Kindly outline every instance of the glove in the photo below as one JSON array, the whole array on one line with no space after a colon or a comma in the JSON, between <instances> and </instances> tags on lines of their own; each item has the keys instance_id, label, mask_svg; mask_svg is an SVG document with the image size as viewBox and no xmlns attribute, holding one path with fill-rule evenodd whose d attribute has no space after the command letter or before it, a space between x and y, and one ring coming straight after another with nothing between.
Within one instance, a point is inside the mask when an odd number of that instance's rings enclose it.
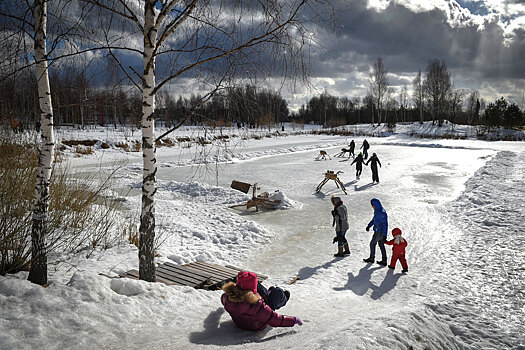
<instances>
[{"instance_id":1,"label":"glove","mask_svg":"<svg viewBox=\"0 0 525 350\"><path fill-rule=\"evenodd\" d=\"M294 324L299 324L297 325L302 326L303 324L302 320L300 318L296 317L294 317L295 321Z\"/></svg>"},{"instance_id":2,"label":"glove","mask_svg":"<svg viewBox=\"0 0 525 350\"><path fill-rule=\"evenodd\" d=\"M331 243L335 244L338 240L338 237L337 236L333 238L333 242Z\"/></svg>"},{"instance_id":3,"label":"glove","mask_svg":"<svg viewBox=\"0 0 525 350\"><path fill-rule=\"evenodd\" d=\"M367 226L366 229L367 233L370 229L370 226Z\"/></svg>"},{"instance_id":4,"label":"glove","mask_svg":"<svg viewBox=\"0 0 525 350\"><path fill-rule=\"evenodd\" d=\"M337 211L336 210L332 210L331 213L334 218L337 214Z\"/></svg>"}]
</instances>

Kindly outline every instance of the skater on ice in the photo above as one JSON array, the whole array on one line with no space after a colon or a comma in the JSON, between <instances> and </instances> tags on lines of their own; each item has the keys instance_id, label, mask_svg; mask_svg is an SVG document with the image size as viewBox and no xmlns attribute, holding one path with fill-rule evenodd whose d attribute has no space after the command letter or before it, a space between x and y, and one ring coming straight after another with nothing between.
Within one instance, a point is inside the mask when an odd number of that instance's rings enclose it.
<instances>
[{"instance_id":1,"label":"skater on ice","mask_svg":"<svg viewBox=\"0 0 525 350\"><path fill-rule=\"evenodd\" d=\"M364 159L367 159L368 157L368 150L370 147L370 146L366 139L365 139L362 144L360 148L363 148Z\"/></svg>"},{"instance_id":2,"label":"skater on ice","mask_svg":"<svg viewBox=\"0 0 525 350\"><path fill-rule=\"evenodd\" d=\"M377 198L373 198L371 201L372 208L374 209L374 215L372 219L366 228L366 232L373 228L374 233L370 242L370 256L366 259L362 259L368 263L373 263L375 258L375 253L376 245L379 245L380 250L382 255L382 259L376 263L385 266L387 265L387 258L385 246L385 242L387 237L388 231L388 219L387 214L385 210L382 206L380 202Z\"/></svg>"},{"instance_id":3,"label":"skater on ice","mask_svg":"<svg viewBox=\"0 0 525 350\"><path fill-rule=\"evenodd\" d=\"M387 245L393 245L393 251L390 265L388 266L390 269L394 269L398 259L399 260L403 268L402 272L404 273L408 272L408 267L405 256L405 249L407 245L407 241L401 236L402 232L400 228L395 228L391 231L394 238L386 242Z\"/></svg>"},{"instance_id":4,"label":"skater on ice","mask_svg":"<svg viewBox=\"0 0 525 350\"><path fill-rule=\"evenodd\" d=\"M351 164L352 166L355 162L356 164L356 179L359 180L362 172L362 166L363 164L367 165L364 162L362 153L358 153L360 154L355 158Z\"/></svg>"},{"instance_id":5,"label":"skater on ice","mask_svg":"<svg viewBox=\"0 0 525 350\"><path fill-rule=\"evenodd\" d=\"M335 226L336 235L333 240L333 243L338 242L338 252L333 256L338 257L343 257L350 254L349 246L345 236L346 233L349 228L347 209L340 197L336 197L332 196L331 201L334 207L332 211L333 221L333 226Z\"/></svg>"},{"instance_id":6,"label":"skater on ice","mask_svg":"<svg viewBox=\"0 0 525 350\"><path fill-rule=\"evenodd\" d=\"M230 315L236 326L242 329L249 330L262 330L268 325L272 327L292 327L297 324L301 326L303 322L297 317L287 316L277 314L265 301L258 291L264 292L257 280L257 276L254 272L240 271L237 277L237 283L229 282L222 287L224 293L221 297L221 301L225 309ZM277 308L285 305L290 294L284 291L280 288L270 288L267 298L268 302Z\"/></svg>"},{"instance_id":7,"label":"skater on ice","mask_svg":"<svg viewBox=\"0 0 525 350\"><path fill-rule=\"evenodd\" d=\"M350 143L349 148L349 158L351 155L353 159L355 156L354 152L355 148L355 143L353 139Z\"/></svg>"},{"instance_id":8,"label":"skater on ice","mask_svg":"<svg viewBox=\"0 0 525 350\"><path fill-rule=\"evenodd\" d=\"M372 157L364 164L368 166L369 163L371 163L372 179L374 184L375 182L379 183L378 169L377 165L379 164L379 167L381 167L381 163L376 154L377 153L373 153Z\"/></svg>"}]
</instances>

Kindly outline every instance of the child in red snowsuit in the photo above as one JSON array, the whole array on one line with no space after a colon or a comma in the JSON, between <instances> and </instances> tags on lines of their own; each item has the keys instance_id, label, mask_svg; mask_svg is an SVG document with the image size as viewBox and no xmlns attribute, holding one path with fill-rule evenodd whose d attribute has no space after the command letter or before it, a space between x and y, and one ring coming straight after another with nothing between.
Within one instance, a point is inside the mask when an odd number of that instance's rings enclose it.
<instances>
[{"instance_id":1,"label":"child in red snowsuit","mask_svg":"<svg viewBox=\"0 0 525 350\"><path fill-rule=\"evenodd\" d=\"M403 268L402 272L404 273L408 272L408 266L405 257L405 248L407 245L407 241L401 236L402 232L399 228L394 228L392 231L393 239L384 243L388 245L393 245L393 252L391 262L388 268L395 269L398 258Z\"/></svg>"}]
</instances>

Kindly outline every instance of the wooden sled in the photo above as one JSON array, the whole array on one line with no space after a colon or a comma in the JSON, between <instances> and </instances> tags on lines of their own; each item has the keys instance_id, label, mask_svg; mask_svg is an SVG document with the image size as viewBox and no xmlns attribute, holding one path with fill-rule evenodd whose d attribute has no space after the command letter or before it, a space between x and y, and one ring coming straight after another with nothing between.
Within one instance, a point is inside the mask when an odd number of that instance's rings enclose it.
<instances>
[{"instance_id":1,"label":"wooden sled","mask_svg":"<svg viewBox=\"0 0 525 350\"><path fill-rule=\"evenodd\" d=\"M275 209L281 202L280 200L276 200L269 198L269 192L264 192L258 195L257 194L258 187L257 186L257 182L253 185L233 180L231 186L231 187L240 191L244 193L248 193L250 187L253 187L252 194L252 198L248 200L246 204L238 204L229 207L232 208L243 206L246 206L247 209L254 207L256 208L256 212L258 212L260 207L267 209Z\"/></svg>"},{"instance_id":2,"label":"wooden sled","mask_svg":"<svg viewBox=\"0 0 525 350\"><path fill-rule=\"evenodd\" d=\"M330 180L334 180L336 184L337 187L342 189L345 194L347 194L346 190L342 182L338 179L338 175L339 173L343 173L342 171L338 171L337 174L330 170L326 170L328 171L323 175L325 175L325 179L317 186L316 193L320 192L322 187L326 183Z\"/></svg>"},{"instance_id":3,"label":"wooden sled","mask_svg":"<svg viewBox=\"0 0 525 350\"><path fill-rule=\"evenodd\" d=\"M343 148L342 147L341 152L340 152L334 155L334 157L344 157L347 152L348 154L348 158L350 158L351 154L349 149Z\"/></svg>"}]
</instances>

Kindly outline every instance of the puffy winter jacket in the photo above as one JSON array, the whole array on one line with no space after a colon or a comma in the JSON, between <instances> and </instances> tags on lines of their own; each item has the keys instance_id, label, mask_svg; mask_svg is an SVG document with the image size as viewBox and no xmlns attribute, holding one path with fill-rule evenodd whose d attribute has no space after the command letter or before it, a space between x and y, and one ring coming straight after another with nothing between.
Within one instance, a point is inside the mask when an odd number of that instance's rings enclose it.
<instances>
[{"instance_id":1,"label":"puffy winter jacket","mask_svg":"<svg viewBox=\"0 0 525 350\"><path fill-rule=\"evenodd\" d=\"M230 315L237 327L248 330L259 330L263 329L268 325L274 327L292 327L295 323L295 318L289 316L279 315L268 306L264 302L260 296L250 291L239 293L239 289L232 281L223 287L224 293L220 299L225 309Z\"/></svg>"},{"instance_id":2,"label":"puffy winter jacket","mask_svg":"<svg viewBox=\"0 0 525 350\"><path fill-rule=\"evenodd\" d=\"M349 228L347 209L345 205L343 203L340 197L333 197L332 199L332 203L333 203L335 207L334 212L335 229L337 232L342 231L347 231Z\"/></svg>"},{"instance_id":3,"label":"puffy winter jacket","mask_svg":"<svg viewBox=\"0 0 525 350\"><path fill-rule=\"evenodd\" d=\"M388 219L387 214L383 207L378 199L374 198L371 201L371 203L374 207L374 214L373 218L368 225L369 227L373 226L374 232L381 232L385 238L388 233Z\"/></svg>"}]
</instances>

